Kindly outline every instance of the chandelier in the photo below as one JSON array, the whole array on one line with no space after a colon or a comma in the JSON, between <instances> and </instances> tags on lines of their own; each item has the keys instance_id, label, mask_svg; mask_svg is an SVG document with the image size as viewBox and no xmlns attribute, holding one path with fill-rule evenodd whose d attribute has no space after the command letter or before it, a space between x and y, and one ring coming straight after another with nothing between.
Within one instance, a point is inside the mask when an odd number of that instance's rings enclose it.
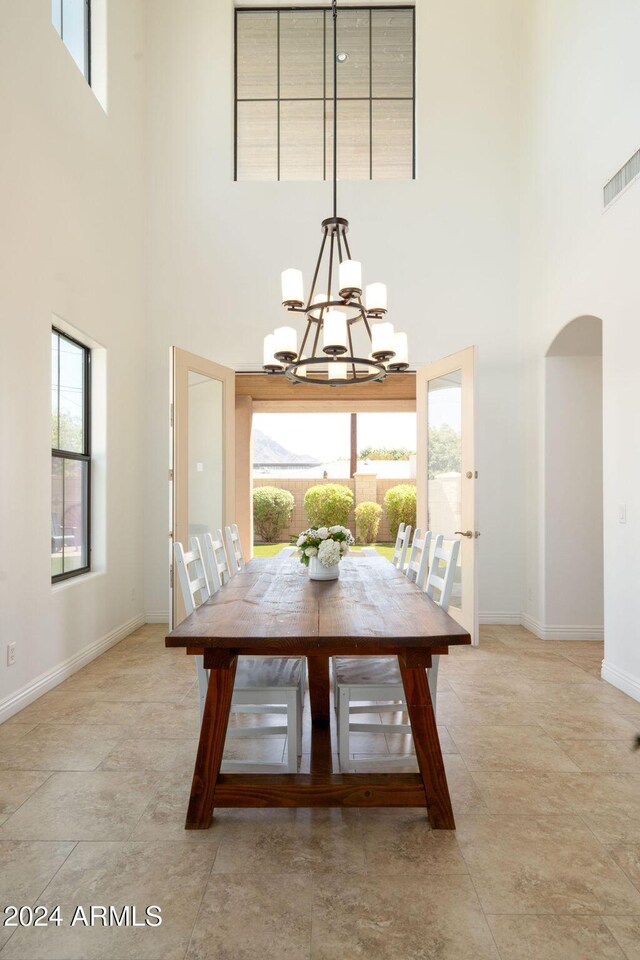
<instances>
[{"instance_id":1,"label":"chandelier","mask_svg":"<svg viewBox=\"0 0 640 960\"><path fill-rule=\"evenodd\" d=\"M263 370L272 374L284 374L292 382L337 386L383 380L389 372L400 372L409 368L407 334L394 331L393 325L384 319L387 312L387 293L385 284L378 282L368 284L363 292L361 263L352 258L347 237L350 223L337 214L337 2L332 0L333 28L333 215L322 221L322 240L308 297L305 301L302 271L291 268L282 272L282 303L288 312L305 315L306 324L300 346L296 329L291 326L280 327L264 338ZM364 348L354 350L354 340Z\"/></svg>"}]
</instances>

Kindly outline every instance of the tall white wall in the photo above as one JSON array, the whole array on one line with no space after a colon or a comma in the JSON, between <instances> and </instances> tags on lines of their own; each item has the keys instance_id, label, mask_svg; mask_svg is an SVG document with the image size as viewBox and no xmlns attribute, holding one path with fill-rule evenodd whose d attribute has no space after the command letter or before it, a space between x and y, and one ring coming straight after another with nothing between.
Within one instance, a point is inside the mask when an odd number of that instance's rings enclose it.
<instances>
[{"instance_id":1,"label":"tall white wall","mask_svg":"<svg viewBox=\"0 0 640 960\"><path fill-rule=\"evenodd\" d=\"M107 643L139 621L143 610L143 505L144 286L142 248L142 183L143 9L139 0L117 0L108 4L108 115L90 90L51 24L51 1L1 2L0 7L0 224L0 387L2 468L0 472L0 637L0 720L26 701L18 693L104 639ZM50 331L53 313L106 348L106 454L102 499L107 512L95 517L100 571L52 588L50 576L50 496L51 390ZM17 664L6 667L5 644L17 642Z\"/></svg>"},{"instance_id":2,"label":"tall white wall","mask_svg":"<svg viewBox=\"0 0 640 960\"><path fill-rule=\"evenodd\" d=\"M640 435L638 428L637 356L640 349L640 275L636 243L640 211L640 185L636 182L607 210L603 212L602 186L640 146L637 105L640 100L640 61L637 55L637 38L640 34L640 7L632 0L535 0L524 30L523 73L527 91L523 113L523 172L521 306L524 355L527 500L527 540L524 588L525 610L535 622L544 619L544 361L545 354L556 333L572 318L590 314L603 319L603 375L605 678L640 697L640 590L640 488L637 481L640 469ZM627 524L618 523L618 506L626 503Z\"/></svg>"},{"instance_id":3,"label":"tall white wall","mask_svg":"<svg viewBox=\"0 0 640 960\"><path fill-rule=\"evenodd\" d=\"M427 363L474 343L479 346L480 411L480 612L518 617L521 609L522 498L519 429L518 239L519 65L523 3L514 0L419 0L417 7L417 123L418 179L414 182L345 183L340 185L339 213L351 219L352 254L363 261L366 276L387 281L393 320L409 333L413 363ZM330 213L330 184L233 182L233 8L231 0L190 0L188 14L173 0L147 0L147 82L148 230L147 234L148 304L146 607L150 616L161 617L167 608L167 498L169 353L172 343L230 366L253 364L259 369L263 336L281 321L279 278L284 267L297 264L308 276L317 255L321 220Z\"/></svg>"},{"instance_id":4,"label":"tall white wall","mask_svg":"<svg viewBox=\"0 0 640 960\"><path fill-rule=\"evenodd\" d=\"M545 408L545 489L544 494L545 534L545 629L562 636L564 628L578 629L582 635L591 638L602 636L604 611L603 556L602 358L597 356L551 356L546 359Z\"/></svg>"}]
</instances>

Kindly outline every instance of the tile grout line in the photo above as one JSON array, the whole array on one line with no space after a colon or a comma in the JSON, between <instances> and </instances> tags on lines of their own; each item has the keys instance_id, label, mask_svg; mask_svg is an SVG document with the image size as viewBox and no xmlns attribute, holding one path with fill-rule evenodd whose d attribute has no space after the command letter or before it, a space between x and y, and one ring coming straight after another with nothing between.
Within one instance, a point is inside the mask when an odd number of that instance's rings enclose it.
<instances>
[{"instance_id":1,"label":"tile grout line","mask_svg":"<svg viewBox=\"0 0 640 960\"><path fill-rule=\"evenodd\" d=\"M485 910L480 897L473 877L469 871L468 875L473 888L481 911L483 916L492 941L495 947L497 956L502 960L502 954L500 951L491 926L488 919L488 916ZM464 861L464 853L460 850L461 855Z\"/></svg>"},{"instance_id":2,"label":"tile grout line","mask_svg":"<svg viewBox=\"0 0 640 960\"><path fill-rule=\"evenodd\" d=\"M184 954L184 959L188 955L191 944L204 899L210 882L212 877L215 864L218 854L220 844L216 848L215 852L208 875L204 884L198 907L194 915L194 920Z\"/></svg>"}]
</instances>

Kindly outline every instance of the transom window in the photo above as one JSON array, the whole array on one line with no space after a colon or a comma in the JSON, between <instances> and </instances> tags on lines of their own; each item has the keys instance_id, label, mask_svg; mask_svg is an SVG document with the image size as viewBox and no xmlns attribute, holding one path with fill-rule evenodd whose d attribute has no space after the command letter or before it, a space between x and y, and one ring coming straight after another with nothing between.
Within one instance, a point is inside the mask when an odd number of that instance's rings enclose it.
<instances>
[{"instance_id":1,"label":"transom window","mask_svg":"<svg viewBox=\"0 0 640 960\"><path fill-rule=\"evenodd\" d=\"M333 69L333 22L330 8L294 8L251 9L236 9L235 88L236 131L235 180L323 180L332 179ZM351 180L408 179L415 177L414 122L414 7L342 7L338 11L338 178Z\"/></svg>"},{"instance_id":2,"label":"transom window","mask_svg":"<svg viewBox=\"0 0 640 960\"><path fill-rule=\"evenodd\" d=\"M51 573L53 582L86 572L90 569L90 484L91 480L90 421L90 350L84 345L54 328L51 340L52 403L51 440L52 451L51 472Z\"/></svg>"},{"instance_id":3,"label":"transom window","mask_svg":"<svg viewBox=\"0 0 640 960\"><path fill-rule=\"evenodd\" d=\"M52 21L54 26L74 60L90 85L91 82L90 30L91 20L91 0L52 0Z\"/></svg>"}]
</instances>

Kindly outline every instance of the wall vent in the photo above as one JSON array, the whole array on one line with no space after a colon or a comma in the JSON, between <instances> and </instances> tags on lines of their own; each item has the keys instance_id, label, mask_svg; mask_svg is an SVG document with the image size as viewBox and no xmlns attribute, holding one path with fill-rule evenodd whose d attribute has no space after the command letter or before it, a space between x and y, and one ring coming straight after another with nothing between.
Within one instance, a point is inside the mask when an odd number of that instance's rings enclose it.
<instances>
[{"instance_id":1,"label":"wall vent","mask_svg":"<svg viewBox=\"0 0 640 960\"><path fill-rule=\"evenodd\" d=\"M634 179L640 175L640 150L638 150L609 181L604 187L603 191L604 205L606 208L619 193L629 185Z\"/></svg>"}]
</instances>

